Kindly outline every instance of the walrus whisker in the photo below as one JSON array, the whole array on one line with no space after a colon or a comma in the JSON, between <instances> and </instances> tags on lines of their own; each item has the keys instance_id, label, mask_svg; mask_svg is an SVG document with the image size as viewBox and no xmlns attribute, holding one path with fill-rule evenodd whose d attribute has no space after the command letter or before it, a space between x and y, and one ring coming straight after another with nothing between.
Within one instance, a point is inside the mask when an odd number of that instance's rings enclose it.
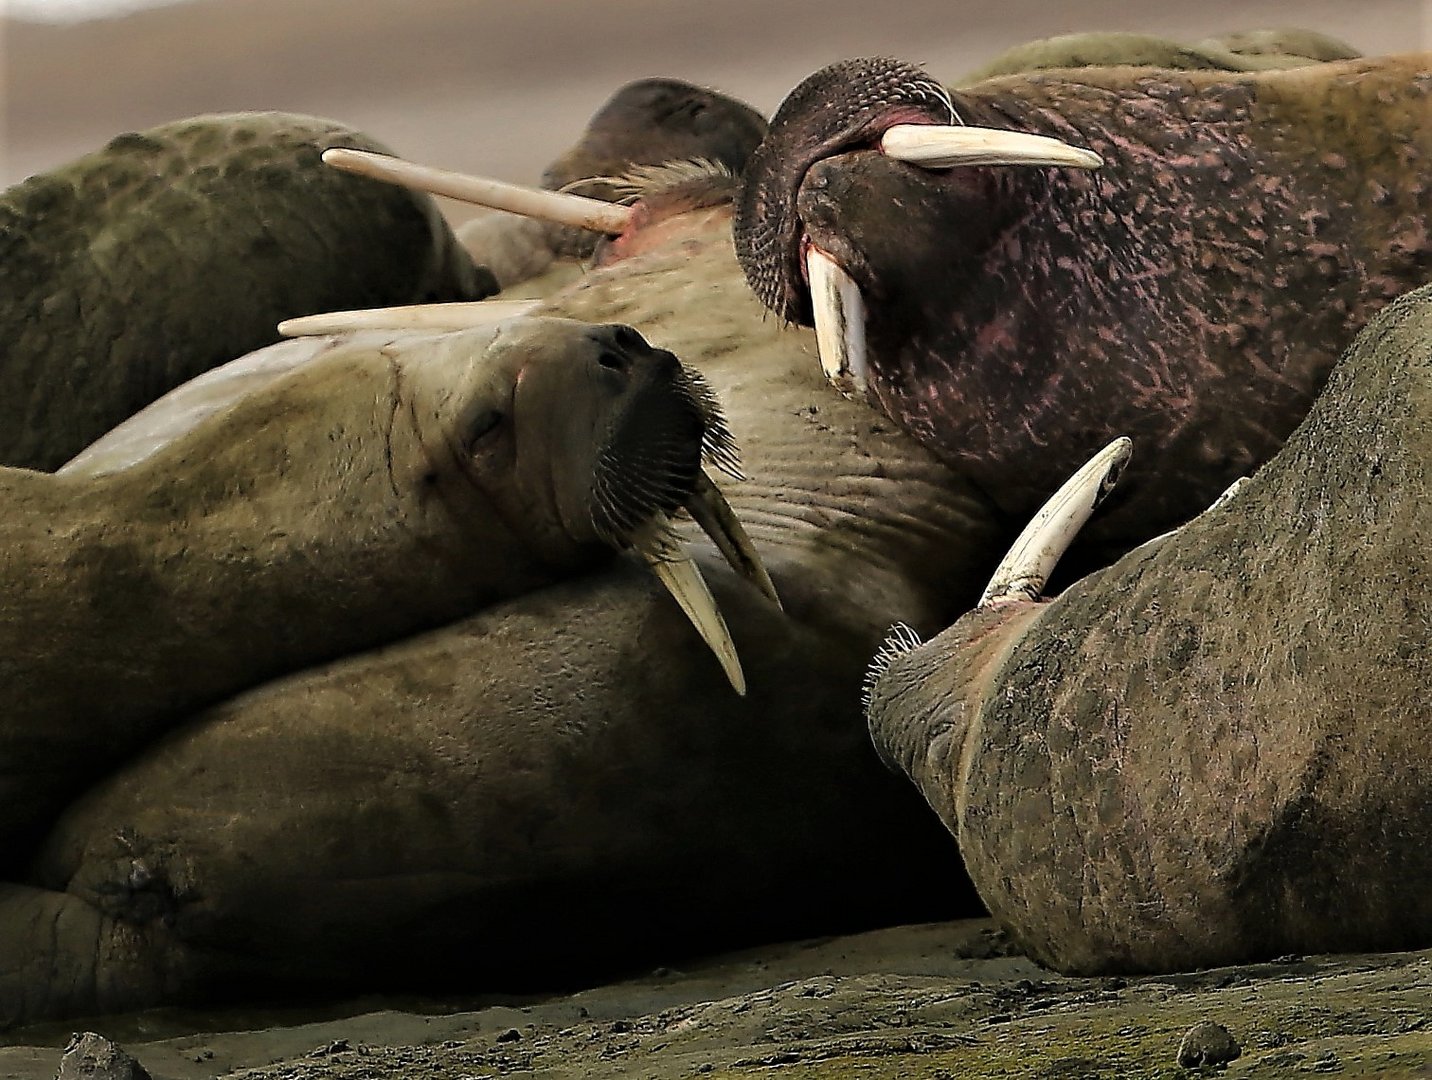
<instances>
[{"instance_id":1,"label":"walrus whisker","mask_svg":"<svg viewBox=\"0 0 1432 1080\"><path fill-rule=\"evenodd\" d=\"M743 697L746 692L745 678L730 632L700 571L687 551L674 538L669 518L657 511L643 528L645 535L636 547L648 565L679 606L716 657L734 690Z\"/></svg>"},{"instance_id":2,"label":"walrus whisker","mask_svg":"<svg viewBox=\"0 0 1432 1080\"><path fill-rule=\"evenodd\" d=\"M1019 536L995 571L979 602L980 607L1016 600L1037 600L1055 566L1097 506L1111 490L1132 454L1132 440L1121 436L1110 443L1072 476L1041 508Z\"/></svg>"},{"instance_id":3,"label":"walrus whisker","mask_svg":"<svg viewBox=\"0 0 1432 1080\"><path fill-rule=\"evenodd\" d=\"M287 337L318 336L367 329L422 329L440 331L454 331L485 325L528 314L541 303L536 300L509 301L486 300L481 301L410 305L320 313L287 319L277 325L277 332Z\"/></svg>"},{"instance_id":4,"label":"walrus whisker","mask_svg":"<svg viewBox=\"0 0 1432 1080\"><path fill-rule=\"evenodd\" d=\"M902 124L889 127L881 137L880 148L887 156L926 168L948 168L960 166L1050 166L1098 170L1103 164L1102 157L1087 149L1073 146L1053 137L1003 129L966 126L923 125Z\"/></svg>"},{"instance_id":5,"label":"walrus whisker","mask_svg":"<svg viewBox=\"0 0 1432 1080\"><path fill-rule=\"evenodd\" d=\"M699 472L691 495L684 506L697 524L713 542L733 569L752 583L781 610L782 606L774 585L749 536L722 493L704 472Z\"/></svg>"},{"instance_id":6,"label":"walrus whisker","mask_svg":"<svg viewBox=\"0 0 1432 1080\"><path fill-rule=\"evenodd\" d=\"M867 387L868 365L865 328L865 304L858 285L834 259L812 246L806 257L818 351L822 369L830 383L843 394L852 397L863 397Z\"/></svg>"},{"instance_id":7,"label":"walrus whisker","mask_svg":"<svg viewBox=\"0 0 1432 1080\"><path fill-rule=\"evenodd\" d=\"M924 644L920 634L904 622L897 622L890 627L881 645L867 667L862 683L862 713L869 714L875 685L897 658Z\"/></svg>"},{"instance_id":8,"label":"walrus whisker","mask_svg":"<svg viewBox=\"0 0 1432 1080\"><path fill-rule=\"evenodd\" d=\"M409 162L395 157L344 148L331 148L323 153L322 160L327 165L370 178L491 208L602 233L619 234L628 227L631 217L630 209L587 197L520 186Z\"/></svg>"}]
</instances>

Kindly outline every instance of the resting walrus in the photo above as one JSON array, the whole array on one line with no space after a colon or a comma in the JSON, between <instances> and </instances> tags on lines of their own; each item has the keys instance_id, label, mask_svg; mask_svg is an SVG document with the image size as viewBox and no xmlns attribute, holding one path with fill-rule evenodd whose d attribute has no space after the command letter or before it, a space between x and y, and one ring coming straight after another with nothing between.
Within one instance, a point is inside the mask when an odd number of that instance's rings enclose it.
<instances>
[{"instance_id":1,"label":"resting walrus","mask_svg":"<svg viewBox=\"0 0 1432 1080\"><path fill-rule=\"evenodd\" d=\"M543 309L561 317L626 321L699 368L721 398L752 479L722 483L778 585L785 614L697 547L747 668L749 696L732 695L703 645L648 576L624 559L507 601L435 632L278 680L195 716L96 784L51 827L33 869L0 886L0 1023L172 1002L403 988L483 990L554 986L729 945L972 911L953 844L910 787L887 772L871 750L859 709L860 669L891 619L903 616L930 630L952 619L1000 548L989 505L962 480L865 404L843 400L819 378L809 336L783 332L748 294L730 246L728 205L659 218L648 204L621 246L628 257L594 270ZM686 190L667 210L710 200Z\"/></svg>"},{"instance_id":2,"label":"resting walrus","mask_svg":"<svg viewBox=\"0 0 1432 1080\"><path fill-rule=\"evenodd\" d=\"M334 146L381 150L377 143L337 122L278 112L199 117L117 137L100 151L15 186L0 195L0 259L6 278L0 297L0 464L52 470L135 411L197 374L278 339L274 326L280 319L333 309L432 301L473 301L496 292L496 281L459 246L430 198L337 175L319 165L320 152Z\"/></svg>"},{"instance_id":3,"label":"resting walrus","mask_svg":"<svg viewBox=\"0 0 1432 1080\"><path fill-rule=\"evenodd\" d=\"M1432 87L1426 56L1409 56L1246 74L1090 68L997 79L948 94L920 70L893 60L849 60L813 75L787 98L749 168L735 227L738 251L754 291L782 318L829 329L826 369L978 482L1010 515L1027 516L1069 467L1117 434L1130 435L1140 451L1092 532L1124 546L1187 519L1233 480L1269 458L1307 410L1339 353L1379 307L1426 279L1432 256L1426 127ZM812 308L813 289L834 305Z\"/></svg>"},{"instance_id":4,"label":"resting walrus","mask_svg":"<svg viewBox=\"0 0 1432 1080\"><path fill-rule=\"evenodd\" d=\"M614 547L663 543L650 526L682 506L700 503L702 446L721 448L724 427L699 379L630 328L535 318L437 337L391 335L335 345L163 443L125 469L54 474L0 468L5 514L0 523L4 576L0 629L6 695L0 728L0 851L11 866L39 827L100 771L198 708L285 672L420 631L593 565Z\"/></svg>"},{"instance_id":5,"label":"resting walrus","mask_svg":"<svg viewBox=\"0 0 1432 1080\"><path fill-rule=\"evenodd\" d=\"M1427 730L1432 661L1432 297L1432 286L1394 303L1357 337L1313 410L1282 451L1222 505L1068 589L1051 604L1015 597L978 610L923 646L899 653L874 684L868 721L877 744L913 780L959 841L964 861L989 908L1036 958L1071 973L1188 969L1301 953L1427 947L1432 938L1432 753Z\"/></svg>"}]
</instances>

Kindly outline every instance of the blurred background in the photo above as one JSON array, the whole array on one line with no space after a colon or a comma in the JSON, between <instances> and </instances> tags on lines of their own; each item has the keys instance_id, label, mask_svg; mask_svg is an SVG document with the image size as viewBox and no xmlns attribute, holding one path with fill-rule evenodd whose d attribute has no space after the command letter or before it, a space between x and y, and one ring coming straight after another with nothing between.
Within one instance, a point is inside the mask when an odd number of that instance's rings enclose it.
<instances>
[{"instance_id":1,"label":"blurred background","mask_svg":"<svg viewBox=\"0 0 1432 1080\"><path fill-rule=\"evenodd\" d=\"M620 84L640 76L672 74L744 98L768 115L802 76L831 61L853 55L890 54L918 62L952 81L1008 46L1052 34L1099 29L1143 31L1191 42L1208 35L1253 27L1299 25L1332 34L1371 54L1428 49L1431 0L892 0L342 0L0 0L0 181L9 184L99 147L115 134L202 112L275 108L331 116L365 129L407 157L527 183L576 138L590 114Z\"/></svg>"}]
</instances>

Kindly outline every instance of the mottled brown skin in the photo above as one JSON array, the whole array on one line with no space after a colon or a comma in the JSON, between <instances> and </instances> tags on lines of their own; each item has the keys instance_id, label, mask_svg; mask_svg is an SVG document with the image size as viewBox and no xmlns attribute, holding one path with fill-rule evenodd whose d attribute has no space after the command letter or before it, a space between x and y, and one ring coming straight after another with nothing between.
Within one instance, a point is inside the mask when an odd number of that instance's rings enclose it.
<instances>
[{"instance_id":1,"label":"mottled brown skin","mask_svg":"<svg viewBox=\"0 0 1432 1080\"><path fill-rule=\"evenodd\" d=\"M953 842L911 788L878 763L858 707L861 668L891 620L902 616L931 631L966 607L1001 543L988 506L966 483L866 405L841 399L819 378L809 334L784 332L748 294L730 246L728 209L708 207L648 224L625 240L626 255L549 301L546 311L579 319L623 319L700 369L723 402L751 481L721 483L776 579L784 614L700 545L698 557L728 618L748 677L749 696L739 699L669 597L629 559L518 598L424 637L275 682L200 715L93 789L50 833L34 873L0 890L0 1018L33 1018L210 999L409 988L477 991L560 986L667 963L724 946L970 912Z\"/></svg>"},{"instance_id":2,"label":"mottled brown skin","mask_svg":"<svg viewBox=\"0 0 1432 1080\"><path fill-rule=\"evenodd\" d=\"M459 246L429 197L322 167L320 153L333 145L388 152L362 134L333 121L276 112L198 117L115 138L106 148L52 172L33 177L0 195L0 262L5 268L5 287L0 297L0 463L51 471L135 411L201 372L277 340L276 324L285 318L323 311L418 302L480 299L496 291L496 281Z\"/></svg>"},{"instance_id":3,"label":"mottled brown skin","mask_svg":"<svg viewBox=\"0 0 1432 1080\"><path fill-rule=\"evenodd\" d=\"M1432 204L1426 124L1432 88L1425 56L1326 65L1258 75L1083 69L990 81L954 94L954 105L966 123L1050 134L1103 155L1103 170L962 168L934 174L889 159L869 148L893 122L949 122L948 112L914 71L890 61L856 61L818 74L788 97L750 168L736 227L738 251L754 289L783 319L810 321L800 257L805 242L831 253L860 284L869 305L871 397L881 409L987 490L1011 516L1022 518L1078 464L1117 434L1134 438L1135 459L1091 536L1123 546L1182 521L1273 454L1310 405L1340 350L1379 307L1432 274Z\"/></svg>"},{"instance_id":4,"label":"mottled brown skin","mask_svg":"<svg viewBox=\"0 0 1432 1080\"><path fill-rule=\"evenodd\" d=\"M875 686L868 722L881 751L912 778L959 842L965 864L991 911L1040 961L1074 973L1177 970L1305 953L1405 949L1432 944L1432 745L1427 736L1432 654L1432 287L1395 302L1358 337L1311 413L1280 453L1227 503L1046 602L975 613L891 665Z\"/></svg>"},{"instance_id":5,"label":"mottled brown skin","mask_svg":"<svg viewBox=\"0 0 1432 1080\"><path fill-rule=\"evenodd\" d=\"M706 421L688 376L670 353L650 348L633 329L548 319L450 335L375 335L335 348L221 411L130 468L98 476L1 469L0 656L5 701L0 717L0 866L11 871L60 808L99 775L199 708L284 673L415 633L594 565L653 510L674 511L694 484Z\"/></svg>"}]
</instances>

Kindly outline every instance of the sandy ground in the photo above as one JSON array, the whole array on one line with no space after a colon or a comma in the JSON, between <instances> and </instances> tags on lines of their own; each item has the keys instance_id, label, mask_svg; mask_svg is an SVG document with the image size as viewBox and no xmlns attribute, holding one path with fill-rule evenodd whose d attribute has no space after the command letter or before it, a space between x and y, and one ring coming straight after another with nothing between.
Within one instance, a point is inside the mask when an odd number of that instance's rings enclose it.
<instances>
[{"instance_id":1,"label":"sandy ground","mask_svg":"<svg viewBox=\"0 0 1432 1080\"><path fill-rule=\"evenodd\" d=\"M553 1078L735 1076L991 1077L1173 1077L1199 1074L1177 1066L1181 1039L1196 1023L1217 1022L1233 1036L1242 1053L1219 1073L1231 1078L1311 1075L1432 1077L1432 953L1298 959L1177 977L1060 979L1008 950L1000 934L982 920L889 929L850 937L772 947L539 1003L443 1013L388 1009L294 1026L251 1014L199 1017L169 1011L102 1024L159 1080L188 1080L230 1074L252 1080L368 1080L405 1077L457 1080L513 1075ZM0 1048L0 1075L15 1080L51 1080L66 1030L52 1028L49 1045ZM163 1037L165 1030L189 1029L182 1037Z\"/></svg>"},{"instance_id":2,"label":"sandy ground","mask_svg":"<svg viewBox=\"0 0 1432 1080\"><path fill-rule=\"evenodd\" d=\"M311 1078L660 1075L1174 1076L1180 1035L1200 1018L1223 1022L1244 1047L1227 1076L1318 1074L1432 1076L1432 954L1280 963L1179 978L1119 981L1058 979L1004 950L988 924L957 923L777 947L554 1000L458 1012L453 1003L414 1007L367 1001L306 1013L152 1014L92 1024L127 1045L159 1080L188 1080L240 1071L254 1080ZM461 0L211 0L73 28L3 23L4 119L0 180L11 182L99 146L114 133L204 111L274 108L333 115L366 128L411 157L512 179L534 179L614 86L647 74L674 74L737 93L768 113L799 78L830 60L861 53L892 53L921 61L952 78L1010 44L1054 33L1100 28L1152 31L1190 40L1239 27L1298 23L1341 36L1370 53L1432 47L1424 0L1237 0L1129 5L1123 0L1013 0L979 5L923 0L871 7L846 0L724 0L720 5L627 0L603 4L540 0L502 6ZM0 1077L50 1080L71 1024L0 1036Z\"/></svg>"}]
</instances>

